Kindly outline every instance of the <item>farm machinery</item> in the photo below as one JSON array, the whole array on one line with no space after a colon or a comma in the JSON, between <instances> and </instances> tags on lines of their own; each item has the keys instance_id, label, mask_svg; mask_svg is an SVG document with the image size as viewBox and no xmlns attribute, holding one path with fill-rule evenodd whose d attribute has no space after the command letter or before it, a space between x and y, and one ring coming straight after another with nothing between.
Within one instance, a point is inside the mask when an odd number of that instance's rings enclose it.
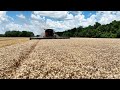
<instances>
[{"instance_id":1,"label":"farm machinery","mask_svg":"<svg viewBox=\"0 0 120 90\"><path fill-rule=\"evenodd\" d=\"M45 31L43 36L35 37L30 37L30 40L35 39L70 39L70 37L61 37L57 35L53 29L44 29Z\"/></svg>"}]
</instances>

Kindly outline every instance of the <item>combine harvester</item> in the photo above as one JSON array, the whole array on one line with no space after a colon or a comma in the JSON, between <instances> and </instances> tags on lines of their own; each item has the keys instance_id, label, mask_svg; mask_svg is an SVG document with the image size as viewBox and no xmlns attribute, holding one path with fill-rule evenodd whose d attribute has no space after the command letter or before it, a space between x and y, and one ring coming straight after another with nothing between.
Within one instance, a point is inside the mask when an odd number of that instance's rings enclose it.
<instances>
[{"instance_id":1,"label":"combine harvester","mask_svg":"<svg viewBox=\"0 0 120 90\"><path fill-rule=\"evenodd\" d=\"M42 36L38 37L30 37L30 40L35 39L70 39L70 37L61 37L54 33L56 32L52 29L44 29L45 31L44 35L41 37Z\"/></svg>"}]
</instances>

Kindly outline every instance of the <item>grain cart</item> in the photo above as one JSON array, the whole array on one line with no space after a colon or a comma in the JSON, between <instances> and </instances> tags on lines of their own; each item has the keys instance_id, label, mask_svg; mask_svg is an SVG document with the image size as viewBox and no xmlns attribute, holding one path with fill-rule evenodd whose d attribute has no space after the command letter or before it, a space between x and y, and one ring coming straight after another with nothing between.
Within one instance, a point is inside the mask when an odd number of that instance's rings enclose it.
<instances>
[{"instance_id":1,"label":"grain cart","mask_svg":"<svg viewBox=\"0 0 120 90\"><path fill-rule=\"evenodd\" d=\"M35 39L70 39L70 37L61 37L54 33L56 32L52 29L44 29L45 31L43 36L37 37L30 37L30 40Z\"/></svg>"}]
</instances>

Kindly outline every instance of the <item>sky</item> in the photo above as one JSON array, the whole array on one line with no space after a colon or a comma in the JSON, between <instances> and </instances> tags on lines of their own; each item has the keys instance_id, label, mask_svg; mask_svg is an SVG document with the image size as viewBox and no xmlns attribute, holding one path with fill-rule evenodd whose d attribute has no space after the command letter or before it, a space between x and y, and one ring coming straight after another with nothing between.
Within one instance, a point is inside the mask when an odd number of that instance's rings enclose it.
<instances>
[{"instance_id":1,"label":"sky","mask_svg":"<svg viewBox=\"0 0 120 90\"><path fill-rule=\"evenodd\" d=\"M59 31L63 31L77 27L81 26L86 27L90 25L94 25L96 21L97 22L101 23L102 25L104 24L108 24L114 20L119 21L120 19L120 11L0 11L0 34L4 34L7 31L17 30L20 31L31 31L36 35L40 35L43 31L44 33L44 29L50 28L55 30L56 32Z\"/></svg>"}]
</instances>

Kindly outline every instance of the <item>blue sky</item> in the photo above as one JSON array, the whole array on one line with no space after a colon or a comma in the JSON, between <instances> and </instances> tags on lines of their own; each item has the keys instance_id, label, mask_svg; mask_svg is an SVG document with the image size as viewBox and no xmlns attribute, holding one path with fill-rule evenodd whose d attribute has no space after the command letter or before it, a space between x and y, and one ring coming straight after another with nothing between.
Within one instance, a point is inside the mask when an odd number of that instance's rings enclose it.
<instances>
[{"instance_id":1,"label":"blue sky","mask_svg":"<svg viewBox=\"0 0 120 90\"><path fill-rule=\"evenodd\" d=\"M17 18L16 15L22 14L28 18L30 18L32 11L10 11L6 12L7 15L13 18Z\"/></svg>"},{"instance_id":2,"label":"blue sky","mask_svg":"<svg viewBox=\"0 0 120 90\"><path fill-rule=\"evenodd\" d=\"M35 33L35 35L40 34L45 31L42 29L47 28L52 28L56 31L62 31L67 30L72 28L81 26L86 27L90 25L94 25L96 21L102 24L107 24L113 21L114 20L120 20L120 11L0 11L0 33L5 33L5 31L12 30L17 30L21 31L25 30L27 31L31 31Z\"/></svg>"}]
</instances>

